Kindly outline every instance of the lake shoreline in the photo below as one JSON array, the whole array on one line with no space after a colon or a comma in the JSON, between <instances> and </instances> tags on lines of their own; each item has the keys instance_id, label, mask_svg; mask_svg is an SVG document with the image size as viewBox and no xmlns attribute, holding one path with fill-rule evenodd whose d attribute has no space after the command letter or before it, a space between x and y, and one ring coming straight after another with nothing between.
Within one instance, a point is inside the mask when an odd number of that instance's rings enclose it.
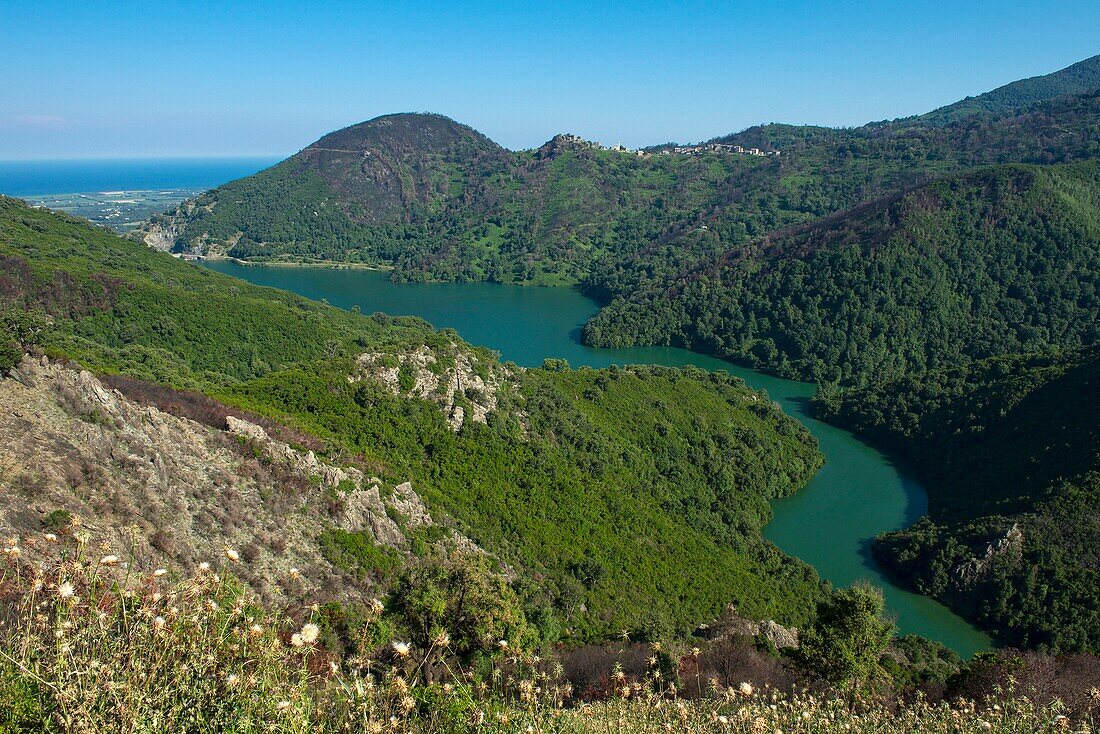
<instances>
[{"instance_id":1,"label":"lake shoreline","mask_svg":"<svg viewBox=\"0 0 1100 734\"><path fill-rule=\"evenodd\" d=\"M597 312L601 304L575 287L528 288L495 283L395 283L382 271L322 268L300 269L248 267L224 260L203 266L262 285L288 290L347 309L419 316L439 328L453 328L468 342L489 347L520 366L537 367L548 357L563 359L574 367L602 368L612 365L647 364L720 370L741 378L753 389L763 389L783 410L806 426L817 439L827 461L807 485L789 497L771 501L773 518L762 530L763 537L788 555L814 566L821 579L842 587L863 579L883 588L888 610L898 619L898 634L914 633L941 642L966 657L994 645L991 637L935 599L914 592L891 577L870 555L870 543L876 535L909 526L927 511L927 495L914 473L898 457L883 453L850 432L815 419L808 403L817 386L759 372L724 359L673 347L598 349L580 343L582 325Z\"/></svg>"}]
</instances>

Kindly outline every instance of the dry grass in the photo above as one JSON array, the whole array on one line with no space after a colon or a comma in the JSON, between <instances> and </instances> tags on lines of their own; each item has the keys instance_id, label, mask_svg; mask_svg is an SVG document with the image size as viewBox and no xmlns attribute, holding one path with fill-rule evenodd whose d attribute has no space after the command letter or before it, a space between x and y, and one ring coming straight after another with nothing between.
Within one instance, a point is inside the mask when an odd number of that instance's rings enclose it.
<instances>
[{"instance_id":1,"label":"dry grass","mask_svg":"<svg viewBox=\"0 0 1100 734\"><path fill-rule=\"evenodd\" d=\"M131 732L421 732L565 732L609 734L736 732L800 734L835 732L1091 732L1088 722L1071 720L1061 703L1036 704L1024 697L1004 696L998 704L912 702L899 707L870 702L851 711L838 699L801 693L789 698L772 689L754 692L748 684L727 686L715 677L703 698L684 700L651 659L647 671L631 677L621 670L608 672L614 695L598 703L577 703L556 669L533 655L507 650L474 671L451 668L429 685L420 666L443 657L397 644L366 644L355 655L338 661L322 648L311 616L294 620L251 603L232 576L233 566L247 561L231 549L217 563L202 565L194 576L171 581L168 572L135 575L108 547L94 546L78 533L74 536L9 539L0 562L0 731ZM389 629L381 604L376 604L364 640ZM449 645L445 632L432 645Z\"/></svg>"}]
</instances>

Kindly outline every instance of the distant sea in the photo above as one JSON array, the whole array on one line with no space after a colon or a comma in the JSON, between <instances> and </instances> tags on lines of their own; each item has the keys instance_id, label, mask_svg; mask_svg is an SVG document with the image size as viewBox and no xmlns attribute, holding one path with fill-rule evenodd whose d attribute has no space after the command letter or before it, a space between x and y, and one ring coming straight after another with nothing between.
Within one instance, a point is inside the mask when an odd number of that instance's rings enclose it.
<instances>
[{"instance_id":1,"label":"distant sea","mask_svg":"<svg viewBox=\"0 0 1100 734\"><path fill-rule=\"evenodd\" d=\"M249 175L276 163L279 159L270 157L249 157L243 158L94 159L29 161L0 161L0 193L16 197L36 197L45 195L121 191L145 191L165 189L207 189Z\"/></svg>"}]
</instances>

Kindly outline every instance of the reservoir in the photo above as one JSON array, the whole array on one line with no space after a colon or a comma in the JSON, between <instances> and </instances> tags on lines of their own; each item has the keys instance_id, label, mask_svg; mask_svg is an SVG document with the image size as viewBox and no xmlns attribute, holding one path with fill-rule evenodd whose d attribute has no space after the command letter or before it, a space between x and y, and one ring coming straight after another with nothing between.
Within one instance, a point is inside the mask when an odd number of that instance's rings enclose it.
<instances>
[{"instance_id":1,"label":"reservoir","mask_svg":"<svg viewBox=\"0 0 1100 734\"><path fill-rule=\"evenodd\" d=\"M244 266L228 261L206 261L204 266L254 283L288 290L344 308L360 307L363 312L421 316L438 328L453 327L466 341L500 351L502 359L523 366L538 366L547 358L562 358L572 366L606 367L612 364L694 365L709 370L724 370L742 378L753 388L765 390L785 411L799 419L817 438L827 463L804 489L790 497L771 502L775 518L764 528L764 536L784 551L813 565L822 577L841 587L863 578L883 588L889 612L896 617L899 634L914 633L939 641L966 657L992 645L989 637L935 600L898 587L884 574L870 554L870 543L877 534L906 527L926 513L926 492L905 468L850 433L811 418L808 401L816 388L811 384L781 379L682 349L660 347L597 350L579 342L581 326L599 309L595 302L575 290L498 285L486 283L394 284L384 272L356 269Z\"/></svg>"}]
</instances>

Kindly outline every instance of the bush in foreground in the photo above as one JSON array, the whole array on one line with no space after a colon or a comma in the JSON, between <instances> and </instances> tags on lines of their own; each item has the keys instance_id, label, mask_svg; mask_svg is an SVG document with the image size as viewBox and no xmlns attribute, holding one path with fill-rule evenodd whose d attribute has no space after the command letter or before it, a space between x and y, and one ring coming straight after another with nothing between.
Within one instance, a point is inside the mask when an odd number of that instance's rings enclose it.
<instances>
[{"instance_id":1,"label":"bush in foreground","mask_svg":"<svg viewBox=\"0 0 1100 734\"><path fill-rule=\"evenodd\" d=\"M379 643L382 634L398 630L379 600L371 603L365 638L375 641L341 660L322 648L324 617L309 609L298 620L251 603L229 573L240 556L228 548L220 565L203 564L195 576L171 582L168 572L137 573L105 547L94 547L86 540L50 535L8 542L0 566L0 613L3 623L0 650L0 732L578 732L804 732L975 732L1090 731L1091 721L1070 719L1061 703L1037 704L1024 697L1007 696L986 703L932 704L921 700L901 706L807 694L785 697L772 690L757 691L748 683L726 688L715 681L701 699L685 700L662 672L661 655L655 652L647 674L631 677L619 670L610 673L614 696L598 703L575 703L570 689L543 660L502 639L493 653L464 668L460 657L443 654L453 641L442 626L418 647L396 638ZM443 676L424 676L423 665L444 660L454 661Z\"/></svg>"}]
</instances>

